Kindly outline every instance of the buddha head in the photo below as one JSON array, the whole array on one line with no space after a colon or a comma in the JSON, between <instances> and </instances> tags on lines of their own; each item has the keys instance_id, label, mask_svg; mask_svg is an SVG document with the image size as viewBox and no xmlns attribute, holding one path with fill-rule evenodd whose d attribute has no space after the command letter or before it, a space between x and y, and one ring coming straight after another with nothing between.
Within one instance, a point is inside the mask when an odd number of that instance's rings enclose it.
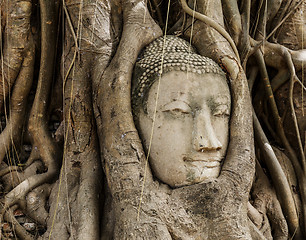
<instances>
[{"instance_id":1,"label":"buddha head","mask_svg":"<svg viewBox=\"0 0 306 240\"><path fill-rule=\"evenodd\" d=\"M228 144L231 101L230 91L225 74L219 66L211 59L198 55L195 50L186 41L174 36L168 36L159 38L147 46L139 57L134 70L132 93L132 103L135 122L149 158L150 165L156 178L174 188L198 183L218 177L222 162L226 154Z\"/></svg>"}]
</instances>

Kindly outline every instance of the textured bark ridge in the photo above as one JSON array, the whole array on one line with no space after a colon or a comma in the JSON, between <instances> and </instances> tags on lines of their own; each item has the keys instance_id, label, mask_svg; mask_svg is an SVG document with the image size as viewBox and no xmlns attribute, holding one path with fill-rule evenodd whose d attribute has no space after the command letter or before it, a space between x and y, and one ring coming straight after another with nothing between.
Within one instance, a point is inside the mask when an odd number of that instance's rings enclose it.
<instances>
[{"instance_id":1,"label":"textured bark ridge","mask_svg":"<svg viewBox=\"0 0 306 240\"><path fill-rule=\"evenodd\" d=\"M10 239L222 239L304 239L306 226L306 181L304 97L305 43L304 11L306 1L272 0L200 0L194 1L134 0L1 0L0 5L1 12L0 125L0 202L1 238ZM174 188L160 181L152 171L146 151L134 123L131 105L131 82L135 63L143 48L159 37L170 34L184 39L192 45L200 55L211 58L222 68L227 77L231 95L231 106L228 149L219 176L196 184Z\"/></svg>"}]
</instances>

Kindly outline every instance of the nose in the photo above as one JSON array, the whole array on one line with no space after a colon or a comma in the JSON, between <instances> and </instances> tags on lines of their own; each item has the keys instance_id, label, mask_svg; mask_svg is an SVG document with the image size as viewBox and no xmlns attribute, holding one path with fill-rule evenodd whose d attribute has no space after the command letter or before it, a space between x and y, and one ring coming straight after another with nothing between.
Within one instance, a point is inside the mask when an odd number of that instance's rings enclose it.
<instances>
[{"instance_id":1,"label":"nose","mask_svg":"<svg viewBox=\"0 0 306 240\"><path fill-rule=\"evenodd\" d=\"M211 123L211 115L209 111L202 110L195 116L194 131L193 142L194 140L194 147L196 151L203 151L220 150L222 147L222 145L218 139L215 133L215 131Z\"/></svg>"}]
</instances>

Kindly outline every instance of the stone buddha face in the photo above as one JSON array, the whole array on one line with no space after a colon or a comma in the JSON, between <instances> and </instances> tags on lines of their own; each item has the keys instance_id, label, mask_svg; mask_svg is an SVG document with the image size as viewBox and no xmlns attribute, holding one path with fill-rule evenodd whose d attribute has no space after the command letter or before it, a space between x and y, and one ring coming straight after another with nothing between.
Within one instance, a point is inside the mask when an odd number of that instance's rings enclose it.
<instances>
[{"instance_id":1,"label":"stone buddha face","mask_svg":"<svg viewBox=\"0 0 306 240\"><path fill-rule=\"evenodd\" d=\"M189 71L182 71L186 69L185 57L179 54L173 65L170 61L173 56L169 54L168 65L164 65L165 72L160 76L160 87L158 79L152 80L147 75L150 71L144 69L141 79L137 79L136 91L135 95L142 100L133 115L145 148L149 157L149 162L154 174L158 179L172 187L179 187L202 182L206 180L218 177L223 159L227 151L229 131L229 121L231 106L231 97L226 78L221 69L210 59L201 60L202 56L194 54L193 59L194 67ZM146 68L148 61L144 60L141 64ZM153 57L148 54L149 62ZM158 71L151 67L151 71ZM177 47L173 48L176 52Z\"/></svg>"},{"instance_id":2,"label":"stone buddha face","mask_svg":"<svg viewBox=\"0 0 306 240\"><path fill-rule=\"evenodd\" d=\"M156 100L158 88L158 80L153 84L148 92L147 101L147 109L146 114L142 108L138 116L138 127L146 149L149 149L150 140L153 123L156 101L157 101L155 122L153 129L153 136L151 144L149 160L155 176L163 182L173 187L178 187L198 183L218 176L220 171L220 164L226 153L228 143L228 139L230 108L231 102L229 88L224 76L213 74L206 74L188 73L180 71L172 71L165 74L161 77L160 90L158 100Z\"/></svg>"}]
</instances>

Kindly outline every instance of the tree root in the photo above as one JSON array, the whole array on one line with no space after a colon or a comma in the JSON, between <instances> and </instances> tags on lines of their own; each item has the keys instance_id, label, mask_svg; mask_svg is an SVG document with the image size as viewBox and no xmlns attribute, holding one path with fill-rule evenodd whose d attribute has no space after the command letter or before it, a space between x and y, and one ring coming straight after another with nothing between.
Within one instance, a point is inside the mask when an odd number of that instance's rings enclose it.
<instances>
[{"instance_id":1,"label":"tree root","mask_svg":"<svg viewBox=\"0 0 306 240\"><path fill-rule=\"evenodd\" d=\"M286 17L281 20L281 22L278 22L278 23L275 27L269 34L268 36L263 39L258 43L256 45L252 45L254 46L251 51L250 50L249 56L253 54L264 44L273 44L266 41L271 37L274 38L273 36L274 34L281 25L286 21L288 17L290 17L303 2L304 1L299 1L296 5L286 16ZM289 1L288 2L289 4ZM252 42L252 39L251 40Z\"/></svg>"},{"instance_id":2,"label":"tree root","mask_svg":"<svg viewBox=\"0 0 306 240\"><path fill-rule=\"evenodd\" d=\"M273 22L273 26L274 28L267 37L266 40L272 37L272 39L275 39L275 36L276 32L283 23L294 13L301 4L303 4L303 1L295 1L297 2L295 6L285 15L285 14L287 11L290 3L292 3L292 1L288 1L282 11L279 17L274 19L276 20Z\"/></svg>"},{"instance_id":3,"label":"tree root","mask_svg":"<svg viewBox=\"0 0 306 240\"><path fill-rule=\"evenodd\" d=\"M238 6L237 1L233 0L222 0L222 8L224 12L225 20L227 22L227 26L230 33L234 41L237 46L239 45L240 37L240 36L242 33L242 21Z\"/></svg>"},{"instance_id":4,"label":"tree root","mask_svg":"<svg viewBox=\"0 0 306 240\"><path fill-rule=\"evenodd\" d=\"M32 6L32 0L12 0L2 3L9 13L7 16L5 24L4 43L4 47L2 50L2 42L1 45L1 52L4 53L1 60L0 87L0 109L2 109L3 105L11 90L13 86L21 68L25 56L29 47L30 47L34 44L29 40L31 33L30 21ZM1 38L2 41L2 35Z\"/></svg>"},{"instance_id":5,"label":"tree root","mask_svg":"<svg viewBox=\"0 0 306 240\"><path fill-rule=\"evenodd\" d=\"M252 180L255 169L255 163L252 132L251 106L250 95L246 77L240 64L228 43L223 41L222 37L213 29L202 22L199 21L194 24L194 28L197 32L197 34L192 36L193 44L201 55L211 58L222 66L229 74L232 96L232 114L230 127L231 131L229 145L227 155L219 178L224 179L221 181L230 181L236 189L240 188L242 193L251 188ZM215 22L222 23L223 21L223 16L218 15L214 15L215 12L222 11L221 4L219 5L214 1L197 1L198 6L206 6L202 10L204 14L210 17L213 17ZM186 32L185 37L190 38L190 32ZM217 50L215 51L207 51L212 48ZM219 9L211 10L212 6ZM239 124L239 130L237 127Z\"/></svg>"},{"instance_id":6,"label":"tree root","mask_svg":"<svg viewBox=\"0 0 306 240\"><path fill-rule=\"evenodd\" d=\"M277 107L271 87L266 67L262 53L258 50L255 54L259 65L259 69L262 76L263 82L264 80L266 94L268 98L272 111L272 115L275 123L277 132L285 147L288 151L290 155L290 158L292 162L295 167L296 171L300 171L299 162L297 157L289 142L285 135L284 131L280 118Z\"/></svg>"},{"instance_id":7,"label":"tree root","mask_svg":"<svg viewBox=\"0 0 306 240\"><path fill-rule=\"evenodd\" d=\"M7 192L11 191L12 189L29 177L36 174L38 172L42 172L42 167L43 169L42 163L39 161L37 161L25 168L22 169L24 170L19 172L15 171L11 172L8 174L3 176L4 191Z\"/></svg>"},{"instance_id":8,"label":"tree root","mask_svg":"<svg viewBox=\"0 0 306 240\"><path fill-rule=\"evenodd\" d=\"M97 123L100 143L104 142L101 146L105 161L105 171L112 195L124 195L126 191L130 191L130 188L140 190L143 178L138 175L143 174L144 169L144 161L137 164L128 164L119 166L128 162L130 158L137 158L138 152L142 152L142 147L136 130L131 112L130 91L132 71L138 55L142 48L153 40L161 35L161 31L149 15L146 15L145 23L143 19L143 11L147 11L144 1L135 0L137 1L123 1L122 5L124 20L124 25L120 43L116 53L109 66L105 71L101 81L97 86L94 82L94 89L99 89L99 93L93 96L97 96L95 112ZM122 184L127 176L130 180L129 187L125 188ZM112 118L111 111L116 113L116 120ZM114 84L109 83L110 78ZM122 155L117 151L123 151ZM120 119L126 119L122 122ZM113 146L117 146L115 150ZM126 195L131 197L130 194ZM113 167L116 167L110 171Z\"/></svg>"},{"instance_id":9,"label":"tree root","mask_svg":"<svg viewBox=\"0 0 306 240\"><path fill-rule=\"evenodd\" d=\"M149 2L153 2L153 5L156 12L159 24L159 26L163 27L165 24L164 25L161 11L160 5L162 2L163 1L152 0Z\"/></svg>"},{"instance_id":10,"label":"tree root","mask_svg":"<svg viewBox=\"0 0 306 240\"><path fill-rule=\"evenodd\" d=\"M274 93L275 92L284 84L284 83L288 81L290 77L290 73L286 70L288 69L283 69L279 70L277 74L271 81L271 87Z\"/></svg>"},{"instance_id":11,"label":"tree root","mask_svg":"<svg viewBox=\"0 0 306 240\"><path fill-rule=\"evenodd\" d=\"M34 179L30 182L42 182L44 177L47 182L57 175L58 171L58 159L59 151L48 130L47 121L47 106L53 78L55 51L54 53L55 45L55 28L56 24L55 3L52 1L44 0L40 0L42 27L42 34L41 41L42 45L40 69L38 84L35 97L30 116L28 129L31 136L32 146L32 150L37 151L40 157L48 169L47 173L41 175L42 180L38 180L39 177L32 176Z\"/></svg>"},{"instance_id":12,"label":"tree root","mask_svg":"<svg viewBox=\"0 0 306 240\"><path fill-rule=\"evenodd\" d=\"M267 42L264 44L263 51L264 59L267 66L269 66L279 70L279 71L283 69L284 68L288 68L290 72L292 70L290 69L289 68L289 64L293 63L295 71L301 71L306 65L306 59L305 54L306 50L291 50L281 45ZM257 42L258 41L252 40L251 41L251 45L254 46ZM288 59L288 54L291 54L290 59Z\"/></svg>"},{"instance_id":13,"label":"tree root","mask_svg":"<svg viewBox=\"0 0 306 240\"><path fill-rule=\"evenodd\" d=\"M48 225L47 224L47 220L49 216L49 214L46 210L46 203L51 191L51 186L47 184L45 184L36 188L30 192L29 193L26 198L25 202L20 204L20 208L21 207L23 212L25 213L31 218L40 224L44 226Z\"/></svg>"},{"instance_id":14,"label":"tree root","mask_svg":"<svg viewBox=\"0 0 306 240\"><path fill-rule=\"evenodd\" d=\"M228 41L234 52L236 57L238 60L239 63L240 61L240 57L236 46L233 40L226 30L212 19L211 18L204 15L189 8L188 3L187 5L186 0L181 0L182 7L185 12L191 16L193 16L199 20L213 28L219 33Z\"/></svg>"},{"instance_id":15,"label":"tree root","mask_svg":"<svg viewBox=\"0 0 306 240\"><path fill-rule=\"evenodd\" d=\"M254 148L252 147L253 143L252 126L252 119L247 117L247 115L251 117L252 113L247 114L251 107L251 102L249 96L249 90L246 77L240 64L231 58L224 55L221 59L223 65L228 72L231 80L231 84L233 99L232 97L233 110L230 128L231 129L230 140L228 151L224 164L221 171L220 177L231 180L235 179L240 182L232 182L236 187L240 188L242 192L251 187L252 177L255 170ZM236 123L239 122L239 130L237 127L234 123ZM243 134L244 139L240 138ZM242 168L245 171L242 173ZM239 148L235 147L239 145ZM242 105L244 109L241 108Z\"/></svg>"},{"instance_id":16,"label":"tree root","mask_svg":"<svg viewBox=\"0 0 306 240\"><path fill-rule=\"evenodd\" d=\"M291 190L285 175L265 135L254 112L253 114L253 118L255 133L255 138L264 156L264 159L269 171L274 184L274 185L279 186L275 189L279 199L285 216L286 216L289 229L292 234L296 232L296 239L302 239L301 230L300 231L299 220L297 214L297 212L292 194L291 195Z\"/></svg>"},{"instance_id":17,"label":"tree root","mask_svg":"<svg viewBox=\"0 0 306 240\"><path fill-rule=\"evenodd\" d=\"M92 106L91 90L91 80L85 71L92 65L91 58L86 58L83 54L82 61L82 65L78 64L78 59L77 59L72 72L72 76L67 79L65 90L64 105L68 107L64 108L65 119L64 152L63 167L65 170L63 177L67 193L59 195L58 204L67 206L68 216L73 223L78 223L75 228L70 221L59 221L54 224L66 224L69 229L70 235L76 239L99 239L100 229L99 218L100 220L100 209L99 211L100 200L99 196L102 184L101 180L102 171L98 149L98 140L96 135L96 131ZM77 188L77 196L70 196L71 187ZM58 213L58 218L67 218L65 213ZM78 182L77 186L72 186L69 183L74 180ZM77 208L77 214L72 211ZM76 205L72 204L76 200Z\"/></svg>"},{"instance_id":18,"label":"tree root","mask_svg":"<svg viewBox=\"0 0 306 240\"><path fill-rule=\"evenodd\" d=\"M146 7L145 1L139 0L125 1L121 1L123 12L123 29L120 42L115 55L99 81L94 81L93 88L98 90L94 94L95 116L97 124L100 144L104 162L104 168L110 192L114 200L114 210L120 212L115 223L115 229L122 230L122 235L115 234L114 239L125 239L131 237L130 233L138 227L149 230L152 224L141 224L149 219L160 222L157 217L150 217L141 212L140 219L142 220L137 221L137 210L141 196L141 190L144 183L144 174L147 174L146 181L146 185L152 183L152 179L149 174L149 170L145 168L145 159L141 143L135 127L132 115L130 98L131 90L131 81L133 68L139 53L141 49L163 33L148 13L143 17L144 12L148 11ZM163 237L157 230L153 230L156 238ZM147 236L145 231L137 237ZM114 112L117 118L112 117ZM123 212L119 209L125 209Z\"/></svg>"},{"instance_id":19,"label":"tree root","mask_svg":"<svg viewBox=\"0 0 306 240\"><path fill-rule=\"evenodd\" d=\"M1 177L13 171L18 171L22 169L18 166L8 166L7 168L0 170L0 177Z\"/></svg>"},{"instance_id":20,"label":"tree root","mask_svg":"<svg viewBox=\"0 0 306 240\"><path fill-rule=\"evenodd\" d=\"M33 236L22 227L16 219L13 213L13 211L17 209L17 207L16 205L11 208L7 209L7 211L4 215L4 219L8 222L10 222L13 226L13 228L17 235L19 237L23 240L34 240L34 236Z\"/></svg>"},{"instance_id":21,"label":"tree root","mask_svg":"<svg viewBox=\"0 0 306 240\"><path fill-rule=\"evenodd\" d=\"M271 228L273 229L273 239L288 239L288 227L281 208L273 188L271 186L267 177L264 173L258 161L256 163L256 180L253 185L251 193L253 205L260 215L261 219L257 219L257 226L267 239L272 239Z\"/></svg>"},{"instance_id":22,"label":"tree root","mask_svg":"<svg viewBox=\"0 0 306 240\"><path fill-rule=\"evenodd\" d=\"M4 206L1 212L2 214L10 207L19 201L24 199L28 192L44 183L52 180L58 174L58 169L56 162L58 151L47 129L46 113L47 111L47 101L50 91L52 79L54 56L54 52L55 36L53 31L55 24L55 6L53 1L48 1L40 0L42 17L42 47L41 66L38 84L37 91L31 113L29 124L29 131L31 135L34 147L39 148L39 153L45 165L48 169L46 173L31 176L22 182L4 197ZM30 89L31 85L24 81L14 87L14 91L24 91L23 88ZM14 97L14 94L11 101L16 102L17 106L22 105L23 108L26 101L18 96ZM34 53L29 51L29 57L32 62L32 68L28 68L31 74L33 70L33 59ZM13 110L20 110L14 106ZM31 80L30 76L26 76Z\"/></svg>"},{"instance_id":23,"label":"tree root","mask_svg":"<svg viewBox=\"0 0 306 240\"><path fill-rule=\"evenodd\" d=\"M99 197L101 192L102 181L102 177L101 175L102 171L101 164L98 160L100 160L99 156L97 151L89 150L89 154L84 154L82 163L82 167L80 177L80 189L79 187L77 202L78 200L78 209L80 209L79 221L78 230L78 234L77 239L81 240L84 239L99 239L100 231L100 226L99 222L100 218L99 209L101 206L101 197ZM91 140L94 142L91 149L98 149L97 144L97 138ZM88 201L84 201L85 198Z\"/></svg>"},{"instance_id":24,"label":"tree root","mask_svg":"<svg viewBox=\"0 0 306 240\"><path fill-rule=\"evenodd\" d=\"M54 169L54 170L50 168L46 173L36 175L32 176L29 177L22 182L11 191L7 194L5 196L3 202L4 205L2 211L1 209L1 214L3 214L6 209L17 203L21 200L23 200L30 191L35 188L43 184L52 180L53 180L54 176L58 171L58 169Z\"/></svg>"},{"instance_id":25,"label":"tree root","mask_svg":"<svg viewBox=\"0 0 306 240\"><path fill-rule=\"evenodd\" d=\"M250 42L250 37L249 39L250 33L250 28L251 4L251 0L245 0L241 2L242 7L241 20L242 30L240 44L239 42L238 48L240 52L241 58L241 63L244 69L245 71L246 69L247 60L248 58L247 57L251 49Z\"/></svg>"},{"instance_id":26,"label":"tree root","mask_svg":"<svg viewBox=\"0 0 306 240\"><path fill-rule=\"evenodd\" d=\"M0 136L0 163L4 158L11 145L14 145L17 141L21 133L23 126L24 122L24 118L26 107L27 101L27 97L30 91L32 85L34 66L34 58L35 54L34 49L34 44L32 41L31 45L32 45L30 49L27 53L20 72L17 78L16 83L13 90L12 96L10 102L10 118L8 123L7 123L6 127Z\"/></svg>"},{"instance_id":27,"label":"tree root","mask_svg":"<svg viewBox=\"0 0 306 240\"><path fill-rule=\"evenodd\" d=\"M295 69L294 62L292 58L292 51L290 51L286 48L282 46L274 44L266 43L267 49L265 47L265 59L270 60L266 62L269 63L274 62L269 59L275 52L278 57L278 62L282 63L277 66L278 69L282 67L282 66L286 66L289 70L291 77L289 96L289 100L291 112L293 119L298 141L300 152L301 161L299 162L298 158L287 139L280 119L277 107L275 102L273 92L269 80L269 78L265 64L262 53L258 50L255 54L258 61L261 73L264 81L266 93L272 110L272 114L276 127L277 133L281 140L284 146L288 152L296 173L299 180L299 184L303 203L306 202L306 174L305 176L306 162L304 152L302 144L298 125L295 113L293 102L293 87L295 82L298 81L295 73ZM306 205L303 204L303 214L305 227L306 229ZM275 59L274 55L271 59ZM269 171L273 171L272 169Z\"/></svg>"},{"instance_id":28,"label":"tree root","mask_svg":"<svg viewBox=\"0 0 306 240\"><path fill-rule=\"evenodd\" d=\"M295 170L297 174L297 176L299 180L299 184L301 195L301 197L303 205L302 204L303 211L303 215L304 229L306 229L306 163L304 151L302 144L299 128L295 111L293 100L293 91L295 80L296 75L292 75L290 83L289 96L289 100L291 112L296 132L297 139L300 152L301 164L304 173L300 173L300 171Z\"/></svg>"},{"instance_id":29,"label":"tree root","mask_svg":"<svg viewBox=\"0 0 306 240\"><path fill-rule=\"evenodd\" d=\"M256 25L254 29L253 28L253 33L251 36L255 38L257 40L261 40L265 39L266 35L267 16L267 1L263 0L265 1L260 1L260 6L257 13L256 20Z\"/></svg>"},{"instance_id":30,"label":"tree root","mask_svg":"<svg viewBox=\"0 0 306 240\"><path fill-rule=\"evenodd\" d=\"M24 200L26 195L33 189L45 183L53 180L58 173L57 161L59 152L48 131L46 115L47 111L47 103L50 92L54 68L55 42L55 32L54 30L56 25L55 2L46 0L40 0L40 4L42 24L41 29L42 34L41 41L42 41L41 48L41 60L39 77L37 89L33 105L30 116L29 125L29 131L31 135L31 139L33 148L38 149L39 155L44 164L47 168L47 172L40 174L30 176L22 182L4 197L4 205L1 212L2 216L6 210L20 200ZM15 85L17 89L22 87L23 83ZM16 101L20 101L20 98L16 96Z\"/></svg>"},{"instance_id":31,"label":"tree root","mask_svg":"<svg viewBox=\"0 0 306 240\"><path fill-rule=\"evenodd\" d=\"M101 74L101 65L92 59L93 53L102 52L99 56L102 60L110 53L106 50L111 50L110 46L105 46L105 42L109 42L108 36L104 36L105 28L109 27L108 16L110 10L108 4L109 3L92 0L86 1L70 1L64 7L66 20L70 28L65 34L64 39L71 44L63 51L63 80L64 90L63 103L64 119L56 134L64 143L62 167L58 182L56 183L51 192L49 201L51 202L49 213L52 217L47 221L48 229L44 236L50 239L68 238L79 239L99 239L100 233L100 225L101 187L102 171L92 105L92 75L94 75L89 69L99 68L99 74ZM82 19L86 19L91 23L86 30L84 27L84 23ZM102 13L103 20L99 19L95 23L95 19ZM72 26L77 26L75 30Z\"/></svg>"},{"instance_id":32,"label":"tree root","mask_svg":"<svg viewBox=\"0 0 306 240\"><path fill-rule=\"evenodd\" d=\"M248 83L250 90L251 93L257 76L258 74L258 68L257 66L253 66L250 71L250 76L248 78Z\"/></svg>"}]
</instances>

